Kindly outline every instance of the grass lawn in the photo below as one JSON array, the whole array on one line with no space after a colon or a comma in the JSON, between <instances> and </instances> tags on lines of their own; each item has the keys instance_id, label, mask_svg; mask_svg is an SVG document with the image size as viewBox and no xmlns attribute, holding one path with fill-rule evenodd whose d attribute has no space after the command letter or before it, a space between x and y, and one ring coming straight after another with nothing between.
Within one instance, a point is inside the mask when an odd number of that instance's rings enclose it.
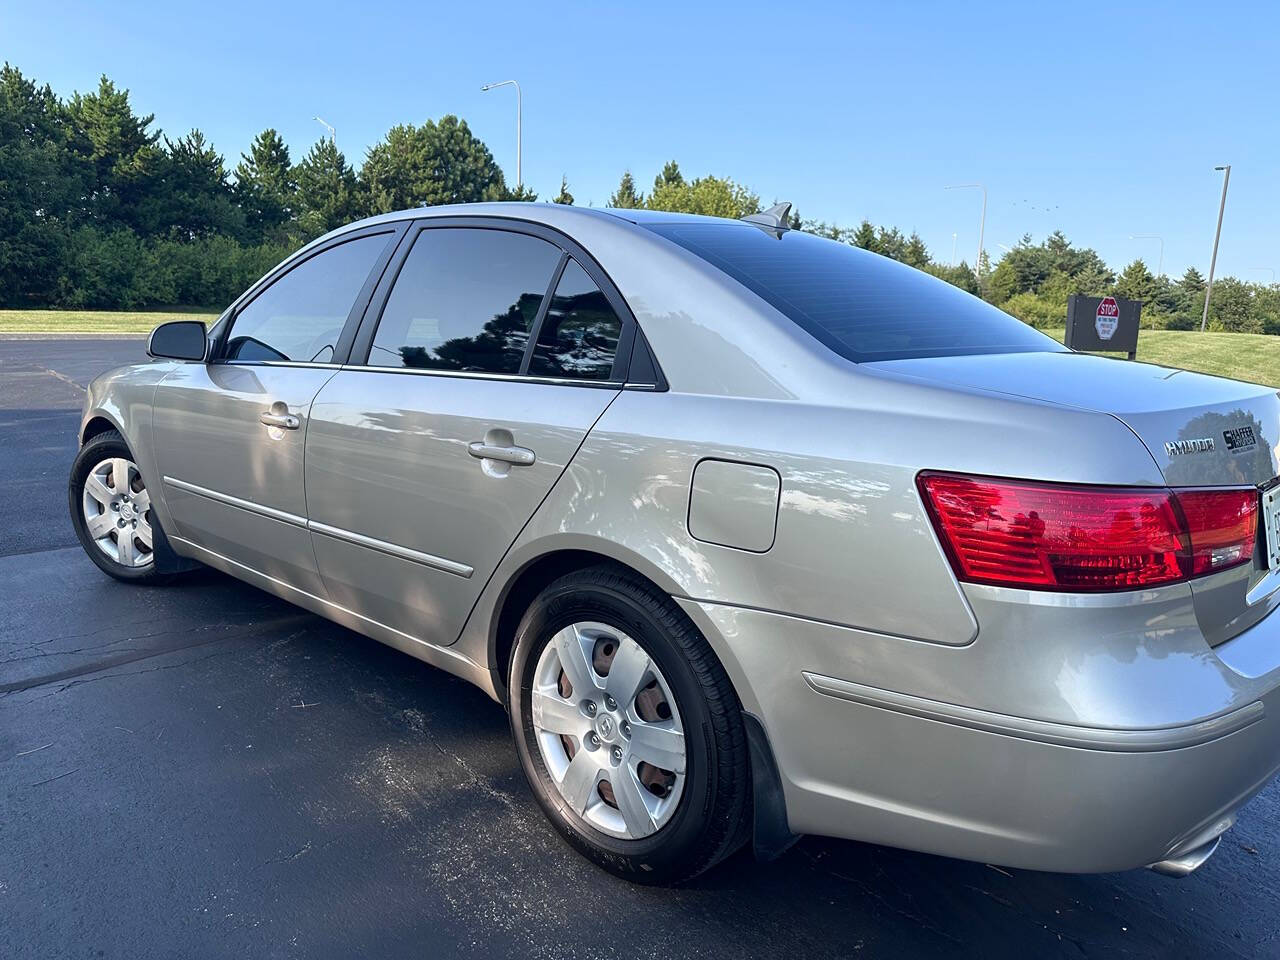
<instances>
[{"instance_id":1,"label":"grass lawn","mask_svg":"<svg viewBox=\"0 0 1280 960\"><path fill-rule=\"evenodd\" d=\"M1219 375L1280 387L1280 336L1231 333L1202 333L1191 331L1142 330L1139 337L1138 360ZM0 310L0 333L147 333L166 319L199 319L211 324L216 319L217 313L180 309L140 312L37 310ZM1044 331L1061 341L1065 330L1059 328Z\"/></svg>"},{"instance_id":2,"label":"grass lawn","mask_svg":"<svg viewBox=\"0 0 1280 960\"><path fill-rule=\"evenodd\" d=\"M1256 334L1157 330L1140 330L1137 352L1137 360L1254 382L1280 388L1280 336ZM1065 329L1060 328L1042 331L1061 341L1065 335Z\"/></svg>"},{"instance_id":3,"label":"grass lawn","mask_svg":"<svg viewBox=\"0 0 1280 960\"><path fill-rule=\"evenodd\" d=\"M11 333L148 333L158 324L171 319L200 319L208 324L216 320L218 313L178 308L169 310L140 312L63 310L0 310L0 334Z\"/></svg>"}]
</instances>

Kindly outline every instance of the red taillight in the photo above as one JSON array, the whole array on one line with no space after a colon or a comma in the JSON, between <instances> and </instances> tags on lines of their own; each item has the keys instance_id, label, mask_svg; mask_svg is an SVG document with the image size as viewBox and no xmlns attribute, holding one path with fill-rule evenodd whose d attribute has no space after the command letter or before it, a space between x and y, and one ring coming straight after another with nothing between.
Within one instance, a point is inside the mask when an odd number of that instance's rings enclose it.
<instances>
[{"instance_id":1,"label":"red taillight","mask_svg":"<svg viewBox=\"0 0 1280 960\"><path fill-rule=\"evenodd\" d=\"M1257 528L1258 492L1250 488L1225 490L1203 489L1175 490L1174 494L1184 517L1190 534L1192 550L1191 576L1197 576L1247 562L1252 558Z\"/></svg>"},{"instance_id":2,"label":"red taillight","mask_svg":"<svg viewBox=\"0 0 1280 960\"><path fill-rule=\"evenodd\" d=\"M959 579L972 582L1070 592L1133 589L1172 582L1234 566L1252 559L1257 524L1258 492L1252 488L1173 490L1165 488L1117 488L1062 485L923 472L917 479L923 499Z\"/></svg>"}]
</instances>

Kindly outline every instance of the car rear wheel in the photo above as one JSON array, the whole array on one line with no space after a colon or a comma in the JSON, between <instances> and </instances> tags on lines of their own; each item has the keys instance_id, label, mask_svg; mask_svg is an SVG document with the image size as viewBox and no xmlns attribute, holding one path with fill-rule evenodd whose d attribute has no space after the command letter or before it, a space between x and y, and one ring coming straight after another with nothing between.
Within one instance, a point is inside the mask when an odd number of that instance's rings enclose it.
<instances>
[{"instance_id":1,"label":"car rear wheel","mask_svg":"<svg viewBox=\"0 0 1280 960\"><path fill-rule=\"evenodd\" d=\"M647 883L675 883L704 871L735 850L746 837L750 777L744 728L736 694L704 638L679 608L637 577L606 566L572 573L552 583L532 604L518 628L511 673L511 720L522 764L541 807L560 833L581 853L617 875Z\"/></svg>"},{"instance_id":2,"label":"car rear wheel","mask_svg":"<svg viewBox=\"0 0 1280 960\"><path fill-rule=\"evenodd\" d=\"M119 433L108 431L95 437L83 446L73 465L69 482L69 507L78 538L91 560L112 577L129 582L155 582L165 579L156 564L157 542L164 537L151 505L151 498L137 465Z\"/></svg>"}]
</instances>

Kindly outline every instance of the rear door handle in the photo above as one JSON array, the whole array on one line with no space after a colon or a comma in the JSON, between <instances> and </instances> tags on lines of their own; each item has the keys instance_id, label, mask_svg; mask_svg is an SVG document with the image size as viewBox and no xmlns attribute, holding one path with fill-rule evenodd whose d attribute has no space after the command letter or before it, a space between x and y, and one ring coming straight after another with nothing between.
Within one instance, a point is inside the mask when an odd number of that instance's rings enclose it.
<instances>
[{"instance_id":1,"label":"rear door handle","mask_svg":"<svg viewBox=\"0 0 1280 960\"><path fill-rule=\"evenodd\" d=\"M482 441L476 441L469 444L468 451L471 456L478 459L498 461L514 465L525 466L532 466L536 460L535 452L528 448L517 446L505 446L489 444Z\"/></svg>"},{"instance_id":2,"label":"rear door handle","mask_svg":"<svg viewBox=\"0 0 1280 960\"><path fill-rule=\"evenodd\" d=\"M300 425L300 421L297 416L290 414L282 414L267 412L260 413L260 421L263 425L290 430L297 430Z\"/></svg>"}]
</instances>

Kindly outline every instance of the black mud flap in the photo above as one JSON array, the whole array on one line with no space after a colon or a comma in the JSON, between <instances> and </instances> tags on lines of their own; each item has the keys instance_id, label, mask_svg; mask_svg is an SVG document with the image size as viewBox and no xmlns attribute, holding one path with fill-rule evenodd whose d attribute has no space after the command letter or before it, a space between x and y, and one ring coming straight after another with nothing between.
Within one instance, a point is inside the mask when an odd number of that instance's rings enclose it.
<instances>
[{"instance_id":1,"label":"black mud flap","mask_svg":"<svg viewBox=\"0 0 1280 960\"><path fill-rule=\"evenodd\" d=\"M764 728L757 718L749 714L743 714L748 739L753 791L753 812L752 841L753 853L758 861L771 861L785 853L799 838L789 828L780 776Z\"/></svg>"}]
</instances>

